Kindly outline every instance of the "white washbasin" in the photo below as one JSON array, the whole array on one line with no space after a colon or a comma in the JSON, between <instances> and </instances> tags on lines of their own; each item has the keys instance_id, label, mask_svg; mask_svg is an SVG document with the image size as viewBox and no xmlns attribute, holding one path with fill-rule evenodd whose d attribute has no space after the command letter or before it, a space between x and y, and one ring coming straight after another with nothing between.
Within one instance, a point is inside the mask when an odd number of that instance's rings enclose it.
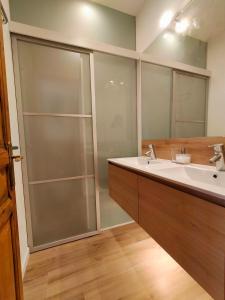
<instances>
[{"instance_id":1,"label":"white washbasin","mask_svg":"<svg viewBox=\"0 0 225 300\"><path fill-rule=\"evenodd\" d=\"M148 157L144 156L141 156L137 157L129 157L123 158L109 159L109 161L112 161L122 165L128 166L132 168L141 167L151 167L155 165L159 165L166 162L164 161L166 160L158 159L152 160Z\"/></svg>"},{"instance_id":2,"label":"white washbasin","mask_svg":"<svg viewBox=\"0 0 225 300\"><path fill-rule=\"evenodd\" d=\"M189 180L201 183L225 188L225 172L219 172L215 170L214 169L214 168L210 169L202 167L202 168L198 167L188 166L175 166L177 167L164 168L160 170L160 174L167 177L172 177L180 181L181 179L190 181Z\"/></svg>"},{"instance_id":3,"label":"white washbasin","mask_svg":"<svg viewBox=\"0 0 225 300\"><path fill-rule=\"evenodd\" d=\"M133 158L137 160L134 160L134 163L137 163L139 165L149 165L149 166L162 163L162 160L158 159L155 159L153 160L148 157L144 156L139 156L141 157L137 157Z\"/></svg>"}]
</instances>

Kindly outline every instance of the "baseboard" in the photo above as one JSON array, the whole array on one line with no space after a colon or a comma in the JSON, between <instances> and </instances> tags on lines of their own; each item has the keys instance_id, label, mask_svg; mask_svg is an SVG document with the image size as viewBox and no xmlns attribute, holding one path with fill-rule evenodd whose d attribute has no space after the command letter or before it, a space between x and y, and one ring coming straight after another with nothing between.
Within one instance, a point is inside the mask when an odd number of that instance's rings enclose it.
<instances>
[{"instance_id":1,"label":"baseboard","mask_svg":"<svg viewBox=\"0 0 225 300\"><path fill-rule=\"evenodd\" d=\"M22 261L22 278L24 278L24 277L28 263L30 254L29 252L29 248L27 246L27 250L25 256Z\"/></svg>"},{"instance_id":2,"label":"baseboard","mask_svg":"<svg viewBox=\"0 0 225 300\"><path fill-rule=\"evenodd\" d=\"M135 221L132 220L132 221L127 222L115 225L103 228L102 227L102 231L104 231L119 227L134 223Z\"/></svg>"}]
</instances>

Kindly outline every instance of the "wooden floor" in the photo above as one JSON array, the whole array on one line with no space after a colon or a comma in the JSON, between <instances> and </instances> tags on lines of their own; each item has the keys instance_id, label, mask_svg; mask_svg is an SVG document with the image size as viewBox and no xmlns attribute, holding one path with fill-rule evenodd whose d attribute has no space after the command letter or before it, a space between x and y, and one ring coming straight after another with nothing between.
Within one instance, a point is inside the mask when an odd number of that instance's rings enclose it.
<instances>
[{"instance_id":1,"label":"wooden floor","mask_svg":"<svg viewBox=\"0 0 225 300\"><path fill-rule=\"evenodd\" d=\"M136 223L109 230L100 235L38 252L31 255L24 281L25 300L43 300L41 299L74 300L143 300L207 300L212 299L160 246L144 232Z\"/></svg>"}]
</instances>

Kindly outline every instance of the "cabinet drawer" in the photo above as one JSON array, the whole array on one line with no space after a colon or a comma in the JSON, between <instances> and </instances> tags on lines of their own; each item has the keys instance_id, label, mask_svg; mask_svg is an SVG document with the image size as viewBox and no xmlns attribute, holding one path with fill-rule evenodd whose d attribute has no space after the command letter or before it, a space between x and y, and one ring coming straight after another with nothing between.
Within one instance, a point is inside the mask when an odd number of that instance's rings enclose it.
<instances>
[{"instance_id":1,"label":"cabinet drawer","mask_svg":"<svg viewBox=\"0 0 225 300\"><path fill-rule=\"evenodd\" d=\"M126 170L111 164L109 164L109 194L137 223L138 221L138 176L134 173L130 172Z\"/></svg>"}]
</instances>

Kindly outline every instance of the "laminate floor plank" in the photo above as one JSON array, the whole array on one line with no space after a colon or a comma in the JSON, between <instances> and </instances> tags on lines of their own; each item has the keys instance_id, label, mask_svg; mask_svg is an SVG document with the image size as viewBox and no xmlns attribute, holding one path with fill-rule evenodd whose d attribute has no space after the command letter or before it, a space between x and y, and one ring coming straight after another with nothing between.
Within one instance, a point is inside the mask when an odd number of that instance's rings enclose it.
<instances>
[{"instance_id":1,"label":"laminate floor plank","mask_svg":"<svg viewBox=\"0 0 225 300\"><path fill-rule=\"evenodd\" d=\"M25 300L210 300L212 299L179 265L140 227L135 223L108 230L99 235L52 248L31 254L24 280L24 286Z\"/></svg>"}]
</instances>

